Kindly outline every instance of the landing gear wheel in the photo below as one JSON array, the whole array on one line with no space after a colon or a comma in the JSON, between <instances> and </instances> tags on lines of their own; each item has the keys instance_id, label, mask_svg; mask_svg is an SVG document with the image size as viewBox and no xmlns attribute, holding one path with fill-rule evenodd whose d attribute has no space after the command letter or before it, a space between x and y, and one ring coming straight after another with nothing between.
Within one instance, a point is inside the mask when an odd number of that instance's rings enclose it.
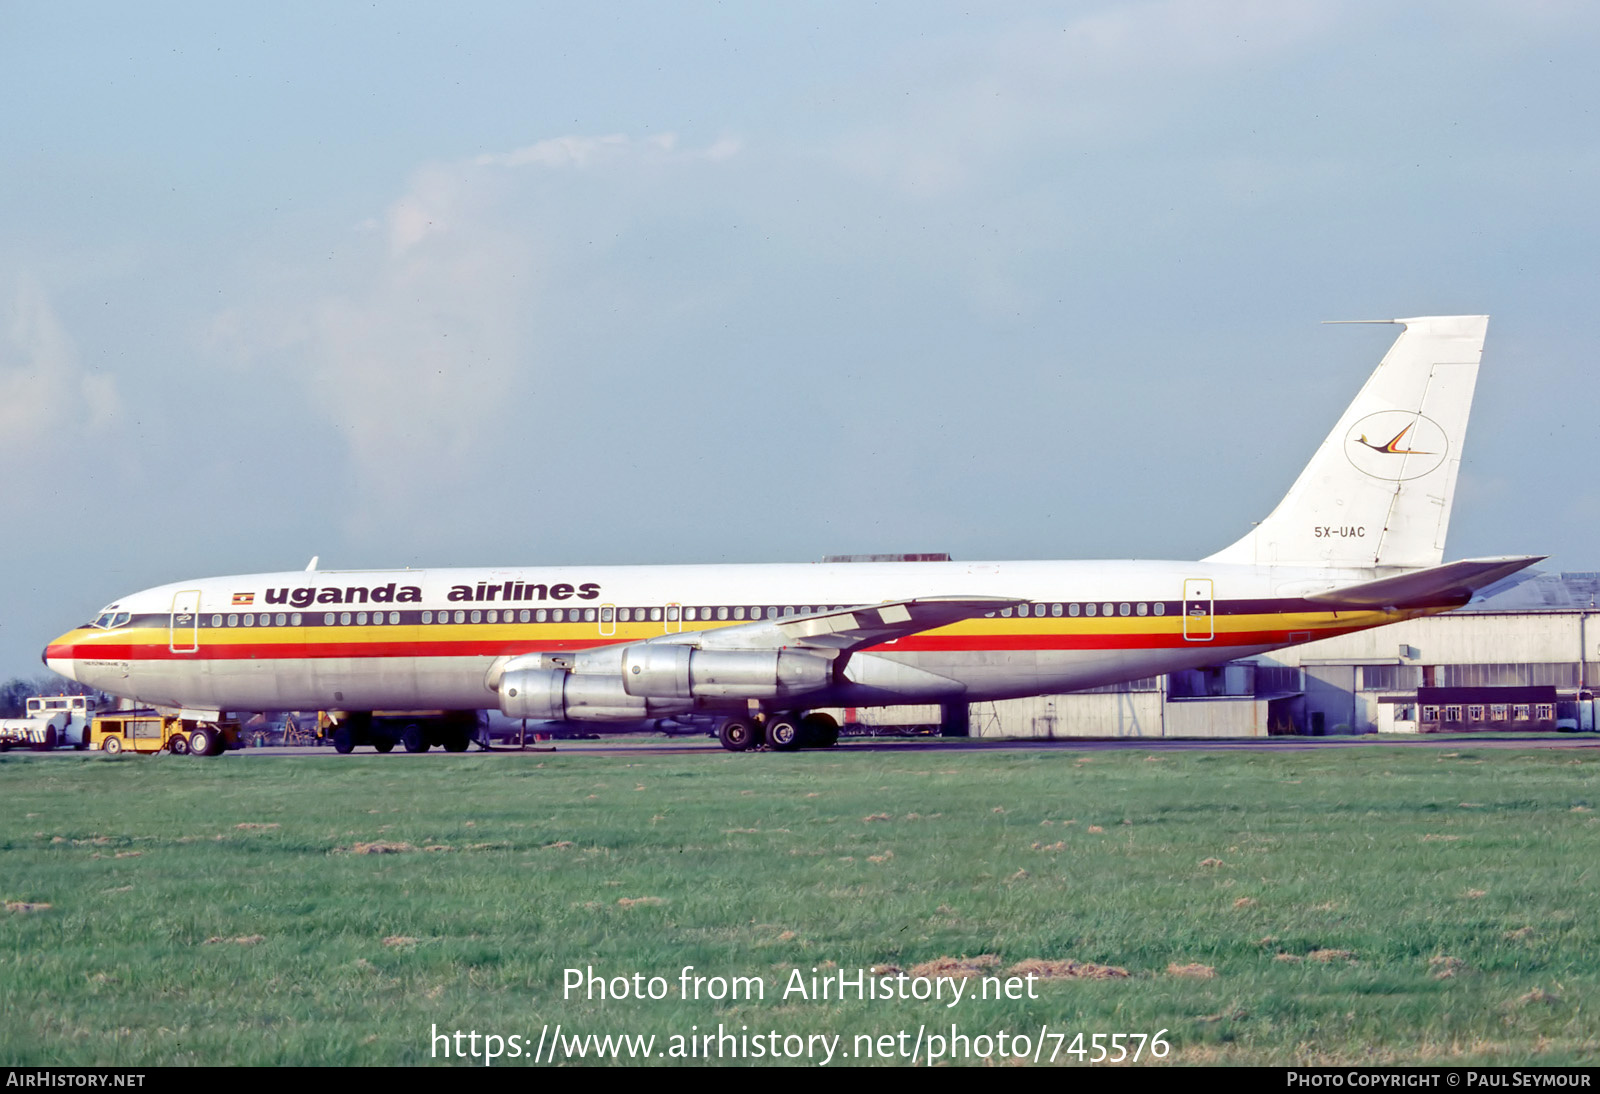
<instances>
[{"instance_id":1,"label":"landing gear wheel","mask_svg":"<svg viewBox=\"0 0 1600 1094\"><path fill-rule=\"evenodd\" d=\"M220 750L220 739L216 731L208 727L198 727L190 734L188 745L190 754L195 756L208 757L216 755Z\"/></svg>"},{"instance_id":2,"label":"landing gear wheel","mask_svg":"<svg viewBox=\"0 0 1600 1094\"><path fill-rule=\"evenodd\" d=\"M187 739L180 734L170 738L168 745L169 751L175 755L183 755L188 753L189 749L189 744Z\"/></svg>"},{"instance_id":3,"label":"landing gear wheel","mask_svg":"<svg viewBox=\"0 0 1600 1094\"><path fill-rule=\"evenodd\" d=\"M773 716L767 725L766 735L769 747L776 751L791 751L800 748L803 742L802 722L797 718L786 715Z\"/></svg>"},{"instance_id":4,"label":"landing gear wheel","mask_svg":"<svg viewBox=\"0 0 1600 1094\"><path fill-rule=\"evenodd\" d=\"M756 744L756 731L748 719L731 717L723 720L718 730L718 738L723 748L730 751L739 752L748 750Z\"/></svg>"},{"instance_id":5,"label":"landing gear wheel","mask_svg":"<svg viewBox=\"0 0 1600 1094\"><path fill-rule=\"evenodd\" d=\"M377 752L386 754L392 751L396 743L394 739L390 737L379 737L374 739L372 743L374 748Z\"/></svg>"},{"instance_id":6,"label":"landing gear wheel","mask_svg":"<svg viewBox=\"0 0 1600 1094\"><path fill-rule=\"evenodd\" d=\"M427 741L420 727L416 725L408 725L402 734L401 741L405 751L412 753L426 752L432 745Z\"/></svg>"},{"instance_id":7,"label":"landing gear wheel","mask_svg":"<svg viewBox=\"0 0 1600 1094\"><path fill-rule=\"evenodd\" d=\"M119 737L112 736L104 739L101 746L101 750L109 755L118 755L123 749L123 744Z\"/></svg>"},{"instance_id":8,"label":"landing gear wheel","mask_svg":"<svg viewBox=\"0 0 1600 1094\"><path fill-rule=\"evenodd\" d=\"M354 750L354 737L352 729L346 724L341 723L334 728L332 736L334 750L340 754L348 754Z\"/></svg>"},{"instance_id":9,"label":"landing gear wheel","mask_svg":"<svg viewBox=\"0 0 1600 1094\"><path fill-rule=\"evenodd\" d=\"M805 717L802 721L802 728L804 732L804 747L817 748L830 748L836 744L839 736L839 726L830 716L813 714Z\"/></svg>"}]
</instances>

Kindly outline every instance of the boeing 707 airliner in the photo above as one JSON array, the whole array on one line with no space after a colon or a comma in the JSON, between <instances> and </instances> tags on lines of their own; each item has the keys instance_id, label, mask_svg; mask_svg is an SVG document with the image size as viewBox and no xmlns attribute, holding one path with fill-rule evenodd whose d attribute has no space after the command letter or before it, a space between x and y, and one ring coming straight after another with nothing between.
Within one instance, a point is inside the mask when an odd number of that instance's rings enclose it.
<instances>
[{"instance_id":1,"label":"boeing 707 airliner","mask_svg":"<svg viewBox=\"0 0 1600 1094\"><path fill-rule=\"evenodd\" d=\"M613 723L695 714L717 717L721 742L729 750L832 744L838 729L818 708L972 702L1072 691L1218 663L1461 606L1481 588L1540 560L1536 555L1441 561L1488 317L1452 316L1393 320L1403 331L1276 508L1240 540L1201 561L869 562L790 564L335 571L307 570L181 581L125 596L48 645L43 658L51 669L82 683L166 710L200 730L230 713L285 709L331 711L341 752L368 739L374 710L501 711L513 718ZM445 739L446 747L466 748L465 733Z\"/></svg>"}]
</instances>

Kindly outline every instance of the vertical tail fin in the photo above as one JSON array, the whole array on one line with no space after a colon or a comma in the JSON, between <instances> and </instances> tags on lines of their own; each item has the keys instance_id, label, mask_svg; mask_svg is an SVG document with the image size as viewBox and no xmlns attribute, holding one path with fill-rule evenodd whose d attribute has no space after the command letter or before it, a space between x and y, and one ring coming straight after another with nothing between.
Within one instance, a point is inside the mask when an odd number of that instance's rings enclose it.
<instances>
[{"instance_id":1,"label":"vertical tail fin","mask_svg":"<svg viewBox=\"0 0 1600 1094\"><path fill-rule=\"evenodd\" d=\"M1488 316L1448 316L1392 320L1406 327L1270 517L1241 539L1206 560L1225 563L1351 567L1412 568L1438 565L1441 560Z\"/></svg>"}]
</instances>

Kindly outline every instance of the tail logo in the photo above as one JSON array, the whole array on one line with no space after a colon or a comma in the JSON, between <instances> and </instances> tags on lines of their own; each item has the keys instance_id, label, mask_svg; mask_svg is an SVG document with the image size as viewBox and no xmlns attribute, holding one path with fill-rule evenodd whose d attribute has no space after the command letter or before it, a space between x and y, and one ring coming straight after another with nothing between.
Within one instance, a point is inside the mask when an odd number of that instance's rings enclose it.
<instances>
[{"instance_id":1,"label":"tail logo","mask_svg":"<svg viewBox=\"0 0 1600 1094\"><path fill-rule=\"evenodd\" d=\"M1352 426L1347 433L1346 454L1356 468L1368 476L1393 481L1403 481L1418 478L1432 472L1443 463L1449 450L1449 443L1444 431L1434 420L1418 413L1400 410L1388 410L1366 416Z\"/></svg>"}]
</instances>

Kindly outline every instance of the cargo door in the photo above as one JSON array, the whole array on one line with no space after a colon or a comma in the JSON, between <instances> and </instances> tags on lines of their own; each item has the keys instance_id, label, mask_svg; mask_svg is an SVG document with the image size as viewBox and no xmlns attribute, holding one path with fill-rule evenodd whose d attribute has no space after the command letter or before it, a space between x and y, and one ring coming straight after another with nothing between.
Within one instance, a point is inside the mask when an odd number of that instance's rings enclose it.
<instances>
[{"instance_id":1,"label":"cargo door","mask_svg":"<svg viewBox=\"0 0 1600 1094\"><path fill-rule=\"evenodd\" d=\"M1187 579L1184 584L1183 616L1183 633L1186 641L1197 642L1208 642L1214 638L1214 603L1212 579Z\"/></svg>"},{"instance_id":2,"label":"cargo door","mask_svg":"<svg viewBox=\"0 0 1600 1094\"><path fill-rule=\"evenodd\" d=\"M196 590L186 590L175 594L172 605L169 636L169 649L175 653L194 653L198 647L199 610L200 592Z\"/></svg>"}]
</instances>

